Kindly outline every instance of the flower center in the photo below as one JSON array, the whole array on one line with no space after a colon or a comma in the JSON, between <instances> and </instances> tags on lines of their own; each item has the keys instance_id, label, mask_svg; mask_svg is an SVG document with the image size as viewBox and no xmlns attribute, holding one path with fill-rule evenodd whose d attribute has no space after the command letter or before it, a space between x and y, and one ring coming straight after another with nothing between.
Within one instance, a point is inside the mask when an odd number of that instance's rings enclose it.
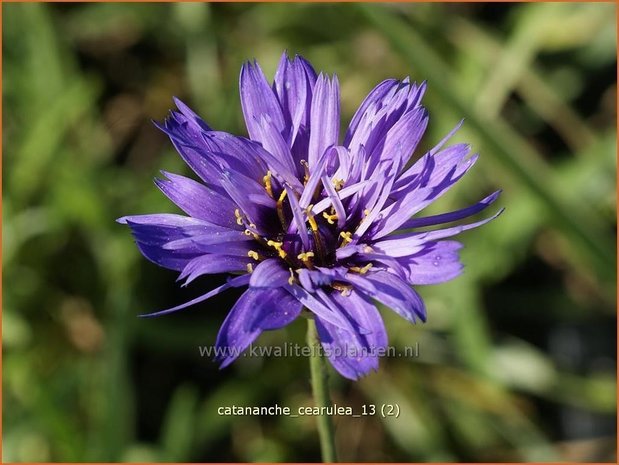
<instances>
[{"instance_id":1,"label":"flower center","mask_svg":"<svg viewBox=\"0 0 619 465\"><path fill-rule=\"evenodd\" d=\"M303 268L312 269L316 266L334 266L336 259L336 249L349 243L352 239L352 233L345 231L340 231L338 227L338 216L333 207L319 215L314 215L312 211L313 205L309 205L303 212L304 231L297 231L299 219L295 220L289 194L272 175L271 171L267 171L262 179L265 190L268 196L275 200L275 212L273 218L271 231L266 235L264 231L260 231L237 209L235 213L235 220L237 224L246 226L244 233L254 239L255 245L248 253L248 257L257 262L270 258L280 257L291 269L298 269ZM335 179L333 184L336 191L343 187L344 181L340 179ZM312 200L317 201L321 200L321 189L317 188ZM306 162L302 163L306 171L304 183L309 179L309 170ZM254 264L247 268L253 270Z\"/></svg>"}]
</instances>

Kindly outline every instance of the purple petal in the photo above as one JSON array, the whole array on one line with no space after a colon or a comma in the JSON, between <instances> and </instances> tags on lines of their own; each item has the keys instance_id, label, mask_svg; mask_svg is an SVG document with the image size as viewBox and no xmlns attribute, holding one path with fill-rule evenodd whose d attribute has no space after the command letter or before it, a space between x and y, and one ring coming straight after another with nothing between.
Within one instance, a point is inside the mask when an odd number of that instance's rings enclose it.
<instances>
[{"instance_id":1,"label":"purple petal","mask_svg":"<svg viewBox=\"0 0 619 465\"><path fill-rule=\"evenodd\" d=\"M237 358L265 330L279 329L291 323L300 313L302 309L302 304L281 289L258 289L250 288L241 296L229 313L221 327L216 342L219 354L215 359L221 362L220 368L226 367Z\"/></svg>"},{"instance_id":2,"label":"purple petal","mask_svg":"<svg viewBox=\"0 0 619 465\"><path fill-rule=\"evenodd\" d=\"M248 62L242 66L240 77L240 93L241 101L245 122L251 139L256 141L261 142L259 128L257 127L263 115L281 132L285 129L284 117L279 103L273 91L269 85L259 65L255 62L252 64Z\"/></svg>"},{"instance_id":3,"label":"purple petal","mask_svg":"<svg viewBox=\"0 0 619 465\"><path fill-rule=\"evenodd\" d=\"M173 96L173 100L180 112L185 118L191 128L197 132L204 131L210 131L211 129L199 116L184 103L179 99Z\"/></svg>"},{"instance_id":4,"label":"purple petal","mask_svg":"<svg viewBox=\"0 0 619 465\"><path fill-rule=\"evenodd\" d=\"M360 119L358 124L345 145L355 152L362 144L371 158L379 158L385 136L394 126L404 119L406 114L412 112L418 104L425 89L425 84L421 88L414 84L410 84L408 78L403 81L395 81L391 87L379 98L369 103Z\"/></svg>"},{"instance_id":5,"label":"purple petal","mask_svg":"<svg viewBox=\"0 0 619 465\"><path fill-rule=\"evenodd\" d=\"M352 329L349 321L342 314L339 308L332 305L330 300L325 301L322 297L324 293L318 291L318 292L310 294L302 287L298 285L289 285L284 288L305 306L309 310L322 319L336 326L350 330Z\"/></svg>"},{"instance_id":6,"label":"purple petal","mask_svg":"<svg viewBox=\"0 0 619 465\"><path fill-rule=\"evenodd\" d=\"M407 229L431 226L451 222L469 217L482 211L494 202L499 196L502 190L498 190L475 204L471 206L455 211L447 213L425 217L418 218L414 218L402 224L399 229Z\"/></svg>"},{"instance_id":7,"label":"purple petal","mask_svg":"<svg viewBox=\"0 0 619 465\"><path fill-rule=\"evenodd\" d=\"M305 218L305 213L301 208L294 192L286 185L285 188L290 205L291 210L293 214L293 220L288 229L288 234L298 233L305 251L310 251L310 242L304 218Z\"/></svg>"},{"instance_id":8,"label":"purple petal","mask_svg":"<svg viewBox=\"0 0 619 465\"><path fill-rule=\"evenodd\" d=\"M270 197L262 186L251 179L237 173L223 172L220 182L222 186L247 217L251 223L255 224L261 231L269 231L272 227L272 217L274 216L276 204L274 200Z\"/></svg>"},{"instance_id":9,"label":"purple petal","mask_svg":"<svg viewBox=\"0 0 619 465\"><path fill-rule=\"evenodd\" d=\"M116 221L122 224L127 224L131 229L139 249L144 256L151 261L166 268L180 271L186 266L188 262L202 253L198 248L191 244L170 249L164 248L168 243L193 236L208 233L212 226L199 219L171 214L156 214L154 215L139 215L122 217Z\"/></svg>"},{"instance_id":10,"label":"purple petal","mask_svg":"<svg viewBox=\"0 0 619 465\"><path fill-rule=\"evenodd\" d=\"M442 239L456 235L464 231L479 227L491 221L500 215L504 211L504 207L492 216L483 220L472 223L432 231L407 233L391 236L383 240L372 243L372 247L387 254L394 256L401 256L416 253L425 243Z\"/></svg>"},{"instance_id":11,"label":"purple petal","mask_svg":"<svg viewBox=\"0 0 619 465\"><path fill-rule=\"evenodd\" d=\"M334 207L335 212L337 216L337 224L340 229L344 228L346 222L347 216L346 212L339 196L332 183L331 179L327 176L323 175L321 179L325 190L329 199Z\"/></svg>"},{"instance_id":12,"label":"purple petal","mask_svg":"<svg viewBox=\"0 0 619 465\"><path fill-rule=\"evenodd\" d=\"M333 325L316 317L316 323L318 334L326 354L336 370L345 377L355 380L362 376L366 375L372 370L378 370L378 356L385 351L387 344L387 336L383 321L375 306L366 298L354 291L346 297L337 292L333 292L329 296L348 318L353 327L352 332ZM365 328L364 332L359 330Z\"/></svg>"},{"instance_id":13,"label":"purple petal","mask_svg":"<svg viewBox=\"0 0 619 465\"><path fill-rule=\"evenodd\" d=\"M286 285L290 276L289 270L283 266L283 262L279 259L266 259L257 265L251 275L250 284L251 288L263 288L282 287Z\"/></svg>"},{"instance_id":14,"label":"purple petal","mask_svg":"<svg viewBox=\"0 0 619 465\"><path fill-rule=\"evenodd\" d=\"M364 188L371 184L371 181L364 181L345 187L339 191L338 195L341 200L347 199L349 197L355 194ZM314 215L321 213L328 208L333 204L331 199L327 197L321 200L313 206L312 211Z\"/></svg>"},{"instance_id":15,"label":"purple petal","mask_svg":"<svg viewBox=\"0 0 619 465\"><path fill-rule=\"evenodd\" d=\"M267 118L263 116L256 128L259 132L262 145L266 151L273 155L280 163L275 167L278 174L288 174L284 178L290 183L300 185L296 177L301 166L297 167L291 153L289 145L286 143L281 134L273 124ZM269 157L269 160L265 160L268 165L272 157Z\"/></svg>"},{"instance_id":16,"label":"purple petal","mask_svg":"<svg viewBox=\"0 0 619 465\"><path fill-rule=\"evenodd\" d=\"M190 261L183 270L178 280L187 278L183 286L186 286L198 277L207 274L211 274L231 272L246 272L247 268L247 264L251 262L251 259L247 257L212 254L209 254L197 257Z\"/></svg>"},{"instance_id":17,"label":"purple petal","mask_svg":"<svg viewBox=\"0 0 619 465\"><path fill-rule=\"evenodd\" d=\"M233 229L240 229L241 227L236 222L234 214L235 207L230 199L207 187L191 179L178 175L162 171L162 172L167 179L156 179L155 183L169 199L190 216L208 221L210 223Z\"/></svg>"},{"instance_id":18,"label":"purple petal","mask_svg":"<svg viewBox=\"0 0 619 465\"><path fill-rule=\"evenodd\" d=\"M344 145L348 146L352 137L360 123L361 120L364 116L371 105L378 105L389 91L399 85L399 82L395 79L387 79L378 84L365 98L354 115L347 130L344 141Z\"/></svg>"},{"instance_id":19,"label":"purple petal","mask_svg":"<svg viewBox=\"0 0 619 465\"><path fill-rule=\"evenodd\" d=\"M456 144L436 153L431 150L422 157L400 176L395 185L394 192L396 193L402 190L409 189L412 184L413 186L416 180L419 185L417 178L421 172L422 174L427 166L427 158L433 158L434 164L431 174L431 178L425 180L426 184L436 184L444 179L449 174L456 176L461 173L463 167L462 165L458 171L458 167L470 152L470 146L467 144Z\"/></svg>"},{"instance_id":20,"label":"purple petal","mask_svg":"<svg viewBox=\"0 0 619 465\"><path fill-rule=\"evenodd\" d=\"M203 181L222 194L223 191L218 189L219 184L218 177L218 171L214 169L213 165L206 157L203 150L203 138L202 133L198 134L187 134L182 125L176 120L178 113L172 112L171 116L161 125L155 122L155 125L169 136L172 143L175 148L185 162Z\"/></svg>"},{"instance_id":21,"label":"purple petal","mask_svg":"<svg viewBox=\"0 0 619 465\"><path fill-rule=\"evenodd\" d=\"M417 292L408 285L401 279L394 275L385 271L380 271L363 275L355 275L351 273L347 276L348 280L367 295L390 308L407 320L415 323L418 316L424 322L426 318L425 304Z\"/></svg>"},{"instance_id":22,"label":"purple petal","mask_svg":"<svg viewBox=\"0 0 619 465\"><path fill-rule=\"evenodd\" d=\"M382 172L379 178L382 184L381 188L380 195L376 196L376 201L370 200L364 205L365 209L369 209L369 214L363 220L355 232L355 240L358 240L368 229L381 212L382 209L390 194L398 169L394 163Z\"/></svg>"},{"instance_id":23,"label":"purple petal","mask_svg":"<svg viewBox=\"0 0 619 465\"><path fill-rule=\"evenodd\" d=\"M408 269L408 282L415 285L425 285L442 283L452 279L462 274L463 266L460 261L458 251L462 248L462 244L456 241L440 241L425 244L422 250L410 256L404 257L397 260Z\"/></svg>"},{"instance_id":24,"label":"purple petal","mask_svg":"<svg viewBox=\"0 0 619 465\"><path fill-rule=\"evenodd\" d=\"M291 147L294 143L301 126L309 127L310 112L313 90L316 80L316 74L310 63L298 55L290 62L285 51L281 58L274 80L274 89L280 103L283 113L288 125L290 125L290 132L288 140Z\"/></svg>"},{"instance_id":25,"label":"purple petal","mask_svg":"<svg viewBox=\"0 0 619 465\"><path fill-rule=\"evenodd\" d=\"M243 286L249 283L250 275L243 275L229 280L224 284L214 289L203 295L183 304L164 310L152 313L138 315L142 317L148 318L152 317L156 317L172 313L204 301L220 293L225 290Z\"/></svg>"},{"instance_id":26,"label":"purple petal","mask_svg":"<svg viewBox=\"0 0 619 465\"><path fill-rule=\"evenodd\" d=\"M338 141L340 120L340 107L339 84L336 76L331 80L326 76L322 74L318 77L315 87L312 101L310 123L310 134L308 154L308 161L311 170L325 152L327 148L337 145Z\"/></svg>"},{"instance_id":27,"label":"purple petal","mask_svg":"<svg viewBox=\"0 0 619 465\"><path fill-rule=\"evenodd\" d=\"M330 158L330 153L326 152L319 158L317 163L312 167L313 169L306 184L299 200L299 204L302 209L306 208L310 205L313 196L319 184L321 179L325 172L328 159Z\"/></svg>"},{"instance_id":28,"label":"purple petal","mask_svg":"<svg viewBox=\"0 0 619 465\"><path fill-rule=\"evenodd\" d=\"M264 150L259 143L250 140L245 138L232 135L225 132L213 131L203 134L202 146L204 155L210 159L222 169L225 169L238 172L260 183L267 170L266 160L262 157Z\"/></svg>"},{"instance_id":29,"label":"purple petal","mask_svg":"<svg viewBox=\"0 0 619 465\"><path fill-rule=\"evenodd\" d=\"M427 187L416 187L406 192L396 201L381 212L382 219L380 219L372 230L373 237L378 238L382 237L401 227L413 215L422 210L444 193L458 181L473 165L478 157L474 156L465 160L460 159L444 177L434 172L444 172L445 168L438 159L435 163L436 169L431 174L427 183Z\"/></svg>"},{"instance_id":30,"label":"purple petal","mask_svg":"<svg viewBox=\"0 0 619 465\"><path fill-rule=\"evenodd\" d=\"M312 270L303 268L297 271L297 276L298 274L300 284L309 292L313 292L319 288L331 285L335 279L333 269L321 270L323 269L316 269ZM343 267L342 270L346 271Z\"/></svg>"},{"instance_id":31,"label":"purple petal","mask_svg":"<svg viewBox=\"0 0 619 465\"><path fill-rule=\"evenodd\" d=\"M390 128L381 144L375 148L372 156L382 160L397 156L401 157L400 166L405 165L412 155L425 132L428 122L428 114L424 107L420 107L405 114Z\"/></svg>"}]
</instances>

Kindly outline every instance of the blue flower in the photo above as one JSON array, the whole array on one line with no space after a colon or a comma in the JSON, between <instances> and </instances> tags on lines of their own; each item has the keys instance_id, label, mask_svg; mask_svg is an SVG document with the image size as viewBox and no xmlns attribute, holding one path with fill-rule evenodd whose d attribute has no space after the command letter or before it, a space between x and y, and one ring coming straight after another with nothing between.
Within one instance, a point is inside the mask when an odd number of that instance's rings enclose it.
<instances>
[{"instance_id":1,"label":"blue flower","mask_svg":"<svg viewBox=\"0 0 619 465\"><path fill-rule=\"evenodd\" d=\"M142 255L160 266L179 271L186 284L205 274L228 273L232 276L225 284L192 301L151 315L163 315L197 304L229 288L249 286L230 311L221 328L216 343L222 354L217 359L226 367L264 331L282 328L297 318L305 307L313 315L321 342L334 368L347 378L356 379L378 368L378 354L387 346L387 334L375 302L382 303L410 322L427 319L423 300L411 285L437 284L454 278L463 272L458 253L461 244L448 238L488 222L502 211L485 220L447 228L439 225L466 218L485 209L498 197L499 191L464 209L433 216L415 216L454 185L478 160L466 144L445 145L456 129L411 165L411 160L427 127L428 113L420 102L427 86L389 78L375 87L360 105L340 143L340 100L338 78L317 73L300 55L291 60L284 53L271 86L257 63L245 63L240 73L240 96L249 139L214 130L178 99L177 108L161 127L201 182L167 172L156 183L166 196L186 213L127 216L117 220L130 227Z\"/></svg>"}]
</instances>

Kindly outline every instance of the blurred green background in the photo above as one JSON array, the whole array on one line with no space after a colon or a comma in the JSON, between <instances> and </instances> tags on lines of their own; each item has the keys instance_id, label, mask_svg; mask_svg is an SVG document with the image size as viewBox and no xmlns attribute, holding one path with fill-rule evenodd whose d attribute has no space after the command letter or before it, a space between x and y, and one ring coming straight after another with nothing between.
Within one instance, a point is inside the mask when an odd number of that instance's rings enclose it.
<instances>
[{"instance_id":1,"label":"blurred green background","mask_svg":"<svg viewBox=\"0 0 619 465\"><path fill-rule=\"evenodd\" d=\"M380 371L354 384L332 373L333 400L342 405L398 403L400 418L336 418L338 451L342 461L615 461L616 424L616 67L615 4L485 4L3 4L3 461L320 461L315 421L311 418L217 416L220 405L310 405L307 359L242 358L224 371L198 353L198 346L212 344L228 309L239 293L231 292L178 314L145 321L135 315L181 303L221 283L224 277L204 278L182 290L176 285L175 273L161 269L141 257L127 229L113 221L124 214L178 211L151 183L161 169L187 174L188 170L150 119L162 120L178 95L218 129L245 135L238 95L238 73L243 60L257 58L270 79L283 50L304 55L320 70L339 74L344 122L348 120L366 93L383 78L407 76L430 84L425 100L431 119L423 149L436 144L463 116L466 124L453 140L470 142L482 155L474 170L427 212L436 213L470 204L497 188L505 189L498 203L507 211L493 223L463 236L465 275L450 283L419 288L428 305L429 323L414 327L384 310L391 342L398 347L419 343L420 357L382 359ZM262 336L260 344L304 343L304 320Z\"/></svg>"}]
</instances>

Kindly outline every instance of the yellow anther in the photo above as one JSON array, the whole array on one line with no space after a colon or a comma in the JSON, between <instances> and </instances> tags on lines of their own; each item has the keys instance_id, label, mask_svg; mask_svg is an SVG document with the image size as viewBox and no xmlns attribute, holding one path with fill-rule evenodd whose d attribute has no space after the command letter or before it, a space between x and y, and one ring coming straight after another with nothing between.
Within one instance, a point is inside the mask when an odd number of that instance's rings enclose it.
<instances>
[{"instance_id":1,"label":"yellow anther","mask_svg":"<svg viewBox=\"0 0 619 465\"><path fill-rule=\"evenodd\" d=\"M343 296L347 296L351 294L353 287L354 286L347 284L338 282L334 282L330 285L336 290L340 291Z\"/></svg>"},{"instance_id":2,"label":"yellow anther","mask_svg":"<svg viewBox=\"0 0 619 465\"><path fill-rule=\"evenodd\" d=\"M287 253L282 248L283 244L282 242L278 242L271 240L270 239L267 243L268 246L272 247L278 252L279 256L283 259L287 257Z\"/></svg>"},{"instance_id":3,"label":"yellow anther","mask_svg":"<svg viewBox=\"0 0 619 465\"><path fill-rule=\"evenodd\" d=\"M369 263L362 267L350 267L350 271L356 272L360 274L364 274L366 273L372 268L373 264Z\"/></svg>"},{"instance_id":4,"label":"yellow anther","mask_svg":"<svg viewBox=\"0 0 619 465\"><path fill-rule=\"evenodd\" d=\"M330 224L335 224L336 220L337 222L338 216L335 214L328 214L327 212L323 212L323 217L328 220L326 221Z\"/></svg>"},{"instance_id":5,"label":"yellow anther","mask_svg":"<svg viewBox=\"0 0 619 465\"><path fill-rule=\"evenodd\" d=\"M243 225L243 219L241 213L239 209L235 209L235 212L234 212L236 219L237 224L239 225Z\"/></svg>"},{"instance_id":6,"label":"yellow anther","mask_svg":"<svg viewBox=\"0 0 619 465\"><path fill-rule=\"evenodd\" d=\"M287 191L285 190L283 190L282 193L281 193L277 203L279 204L282 203L285 198L287 194Z\"/></svg>"},{"instance_id":7,"label":"yellow anther","mask_svg":"<svg viewBox=\"0 0 619 465\"><path fill-rule=\"evenodd\" d=\"M260 241L261 239L261 238L258 234L254 232L249 229L245 229L244 234L248 236L253 236L254 239Z\"/></svg>"},{"instance_id":8,"label":"yellow anther","mask_svg":"<svg viewBox=\"0 0 619 465\"><path fill-rule=\"evenodd\" d=\"M297 256L298 259L304 261L314 257L314 253L311 251L309 252L302 253Z\"/></svg>"},{"instance_id":9,"label":"yellow anther","mask_svg":"<svg viewBox=\"0 0 619 465\"><path fill-rule=\"evenodd\" d=\"M266 175L263 178L263 182L265 186L265 188L269 196L273 198L274 197L272 187L272 183L271 181L272 175L270 171L267 171Z\"/></svg>"},{"instance_id":10,"label":"yellow anther","mask_svg":"<svg viewBox=\"0 0 619 465\"><path fill-rule=\"evenodd\" d=\"M342 179L333 179L333 184L336 191L337 191L341 190L344 185L345 181Z\"/></svg>"},{"instance_id":11,"label":"yellow anther","mask_svg":"<svg viewBox=\"0 0 619 465\"><path fill-rule=\"evenodd\" d=\"M278 201L277 199L276 208L277 214L281 224L283 228L286 228L286 221L283 208L283 202L287 194L287 190L283 190L280 195Z\"/></svg>"},{"instance_id":12,"label":"yellow anther","mask_svg":"<svg viewBox=\"0 0 619 465\"><path fill-rule=\"evenodd\" d=\"M305 173L304 174L304 183L305 185L308 181L310 176L309 168L309 165L306 160L301 160L300 162L301 164L304 168Z\"/></svg>"},{"instance_id":13,"label":"yellow anther","mask_svg":"<svg viewBox=\"0 0 619 465\"><path fill-rule=\"evenodd\" d=\"M246 268L247 266L247 271L248 273L252 273L253 271L253 265L251 263L247 263Z\"/></svg>"},{"instance_id":14,"label":"yellow anther","mask_svg":"<svg viewBox=\"0 0 619 465\"><path fill-rule=\"evenodd\" d=\"M314 257L314 253L311 251L303 253L302 253L297 256L297 259L301 260L304 265L308 268L313 269L313 264L311 259Z\"/></svg>"},{"instance_id":15,"label":"yellow anther","mask_svg":"<svg viewBox=\"0 0 619 465\"><path fill-rule=\"evenodd\" d=\"M256 252L252 250L251 250L247 252L248 257L255 259L253 260L258 260L260 259L260 255Z\"/></svg>"},{"instance_id":16,"label":"yellow anther","mask_svg":"<svg viewBox=\"0 0 619 465\"><path fill-rule=\"evenodd\" d=\"M341 233L340 231L340 237L344 238L343 239L343 243L346 244L352 242L352 233L350 232L346 232L342 231Z\"/></svg>"},{"instance_id":17,"label":"yellow anther","mask_svg":"<svg viewBox=\"0 0 619 465\"><path fill-rule=\"evenodd\" d=\"M289 268L290 276L288 279L288 283L291 285L295 284L296 280L295 275L294 277L294 272L292 268Z\"/></svg>"},{"instance_id":18,"label":"yellow anther","mask_svg":"<svg viewBox=\"0 0 619 465\"><path fill-rule=\"evenodd\" d=\"M364 212L363 211L365 217L369 216L370 212L370 210L369 209L365 209Z\"/></svg>"},{"instance_id":19,"label":"yellow anther","mask_svg":"<svg viewBox=\"0 0 619 465\"><path fill-rule=\"evenodd\" d=\"M317 232L318 230L318 225L311 211L313 207L313 205L309 205L306 210L307 218L308 216L308 221L313 232Z\"/></svg>"}]
</instances>

